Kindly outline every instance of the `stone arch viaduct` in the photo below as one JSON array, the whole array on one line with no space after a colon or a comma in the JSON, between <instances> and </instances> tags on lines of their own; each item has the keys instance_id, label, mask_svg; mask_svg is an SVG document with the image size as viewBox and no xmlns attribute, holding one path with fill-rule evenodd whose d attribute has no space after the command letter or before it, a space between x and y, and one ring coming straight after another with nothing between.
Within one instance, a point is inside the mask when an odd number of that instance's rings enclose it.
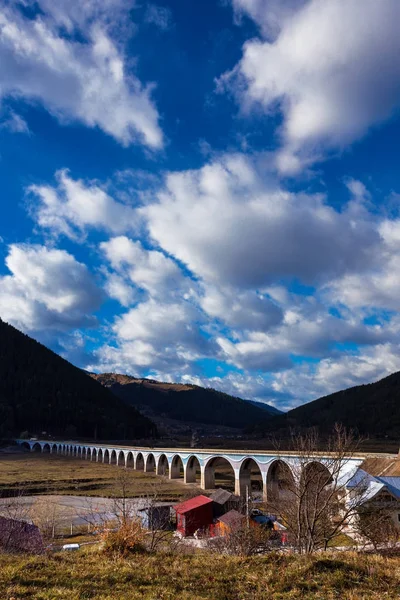
<instances>
[{"instance_id":1,"label":"stone arch viaduct","mask_svg":"<svg viewBox=\"0 0 400 600\"><path fill-rule=\"evenodd\" d=\"M224 465L230 469L234 476L235 494L244 495L251 484L251 476L256 472L262 488L264 499L279 485L279 479L285 471L295 477L300 465L303 469L312 464L329 471L332 458L321 454L309 459L308 464L304 464L304 460L292 453L283 454L259 451L246 452L242 451L197 449L145 448L70 441L23 440L19 438L16 442L30 451L55 454L114 465L154 473L174 479L183 478L184 483L196 483L196 474L200 474L200 487L207 490L215 487L215 472L218 466ZM349 458L344 465L343 476L348 476L348 472L355 472L366 457L357 456L357 458Z\"/></svg>"}]
</instances>

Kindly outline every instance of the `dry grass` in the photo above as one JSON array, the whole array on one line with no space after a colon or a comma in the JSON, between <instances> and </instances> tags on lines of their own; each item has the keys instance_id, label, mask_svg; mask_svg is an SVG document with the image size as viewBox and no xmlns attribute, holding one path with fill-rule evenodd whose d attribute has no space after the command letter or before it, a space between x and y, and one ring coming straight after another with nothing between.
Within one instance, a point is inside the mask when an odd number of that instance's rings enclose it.
<instances>
[{"instance_id":1,"label":"dry grass","mask_svg":"<svg viewBox=\"0 0 400 600\"><path fill-rule=\"evenodd\" d=\"M118 495L119 491L115 484L117 471L121 467L54 455L15 453L1 453L0 458L0 496L11 495L22 488L24 495L37 494L60 494L83 495L111 497ZM164 477L159 477L152 473L146 473L129 469L129 484L127 488L127 495L133 497L146 495L153 492L155 485L160 499L175 501L188 491L188 487L183 485L182 480L169 480Z\"/></svg>"},{"instance_id":2,"label":"dry grass","mask_svg":"<svg viewBox=\"0 0 400 600\"><path fill-rule=\"evenodd\" d=\"M276 555L248 559L214 555L210 565L210 557L203 554L186 555L138 554L129 559L108 557L94 548L72 555L61 553L40 557L30 557L0 556L0 599L5 600L22 600L27 598L37 600L81 600L86 599L109 600L302 600L379 600L400 598L400 559L348 554L316 556L312 558Z\"/></svg>"}]
</instances>

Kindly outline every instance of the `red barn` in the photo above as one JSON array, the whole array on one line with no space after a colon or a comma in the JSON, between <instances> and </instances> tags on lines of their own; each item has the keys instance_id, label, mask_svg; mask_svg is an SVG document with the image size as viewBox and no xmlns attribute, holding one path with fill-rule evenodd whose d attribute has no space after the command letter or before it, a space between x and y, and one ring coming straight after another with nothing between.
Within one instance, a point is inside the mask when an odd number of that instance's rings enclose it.
<instances>
[{"instance_id":1,"label":"red barn","mask_svg":"<svg viewBox=\"0 0 400 600\"><path fill-rule=\"evenodd\" d=\"M176 505L174 508L176 512L177 524L177 530L184 536L190 536L194 534L196 530L208 527L213 521L213 501L205 496L201 495Z\"/></svg>"}]
</instances>

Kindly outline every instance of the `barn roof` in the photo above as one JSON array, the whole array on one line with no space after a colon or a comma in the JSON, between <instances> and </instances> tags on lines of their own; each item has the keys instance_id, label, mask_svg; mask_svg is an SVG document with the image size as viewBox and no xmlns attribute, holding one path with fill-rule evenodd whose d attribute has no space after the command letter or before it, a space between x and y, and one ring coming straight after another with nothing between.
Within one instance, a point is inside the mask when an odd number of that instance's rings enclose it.
<instances>
[{"instance_id":1,"label":"barn roof","mask_svg":"<svg viewBox=\"0 0 400 600\"><path fill-rule=\"evenodd\" d=\"M239 497L226 490L220 488L216 490L210 495L211 499L218 504L222 505L229 501L232 501L239 500Z\"/></svg>"},{"instance_id":2,"label":"barn roof","mask_svg":"<svg viewBox=\"0 0 400 600\"><path fill-rule=\"evenodd\" d=\"M218 518L218 520L231 527L236 527L240 525L245 519L246 517L237 511L233 509Z\"/></svg>"},{"instance_id":3,"label":"barn roof","mask_svg":"<svg viewBox=\"0 0 400 600\"><path fill-rule=\"evenodd\" d=\"M183 514L204 505L212 503L211 499L203 495L200 495L196 497L183 502L179 504L174 506L175 511L180 514Z\"/></svg>"}]
</instances>

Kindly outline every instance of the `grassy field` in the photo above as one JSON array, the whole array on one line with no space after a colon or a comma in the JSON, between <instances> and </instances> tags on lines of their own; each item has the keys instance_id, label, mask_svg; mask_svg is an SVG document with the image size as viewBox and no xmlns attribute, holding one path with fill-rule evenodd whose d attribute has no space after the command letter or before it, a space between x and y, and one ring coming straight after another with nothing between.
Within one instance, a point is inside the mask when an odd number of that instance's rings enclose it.
<instances>
[{"instance_id":1,"label":"grassy field","mask_svg":"<svg viewBox=\"0 0 400 600\"><path fill-rule=\"evenodd\" d=\"M269 557L245 558L222 556L163 554L138 554L129 559L109 558L100 553L98 549L92 548L73 555L59 553L41 557L29 557L0 555L0 599L5 600L55 600L82 600L86 599L107 600L311 600L394 600L400 597L400 559L363 556L353 554L321 555L310 558L295 556L274 555Z\"/></svg>"},{"instance_id":2,"label":"grassy field","mask_svg":"<svg viewBox=\"0 0 400 600\"><path fill-rule=\"evenodd\" d=\"M120 471L124 471L128 476L126 491L128 496L136 497L154 493L154 488L157 487L157 494L161 499L173 501L190 492L191 486L183 485L183 480L169 480L164 477L157 476L153 473L146 473L129 469L125 470L121 467L54 455L47 455L32 453L0 453L0 497L10 495L21 489L25 495L34 494L55 494L90 495L110 497L121 495L120 487L117 482Z\"/></svg>"}]
</instances>

